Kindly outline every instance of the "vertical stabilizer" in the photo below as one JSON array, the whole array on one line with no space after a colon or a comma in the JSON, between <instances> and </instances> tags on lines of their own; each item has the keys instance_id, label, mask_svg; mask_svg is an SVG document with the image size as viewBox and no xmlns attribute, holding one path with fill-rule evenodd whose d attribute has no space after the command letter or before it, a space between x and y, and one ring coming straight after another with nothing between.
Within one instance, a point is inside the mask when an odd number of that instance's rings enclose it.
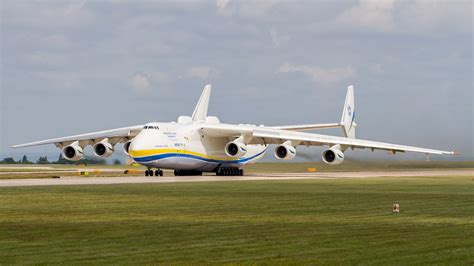
<instances>
[{"instance_id":1,"label":"vertical stabilizer","mask_svg":"<svg viewBox=\"0 0 474 266\"><path fill-rule=\"evenodd\" d=\"M357 125L355 121L355 113L354 92L354 88L353 86L349 86L347 92L342 116L341 120L341 124L343 128L344 135L349 138L355 138L355 130Z\"/></svg>"},{"instance_id":2,"label":"vertical stabilizer","mask_svg":"<svg viewBox=\"0 0 474 266\"><path fill-rule=\"evenodd\" d=\"M212 87L211 85L207 85L204 89L200 98L196 106L192 116L192 120L195 121L203 121L207 118L208 109L210 98Z\"/></svg>"}]
</instances>

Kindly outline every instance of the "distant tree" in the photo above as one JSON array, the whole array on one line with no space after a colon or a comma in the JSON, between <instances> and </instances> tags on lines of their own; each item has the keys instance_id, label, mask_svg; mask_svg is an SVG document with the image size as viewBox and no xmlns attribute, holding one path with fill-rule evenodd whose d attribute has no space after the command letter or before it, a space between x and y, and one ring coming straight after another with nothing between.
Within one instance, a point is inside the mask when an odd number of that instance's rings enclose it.
<instances>
[{"instance_id":1,"label":"distant tree","mask_svg":"<svg viewBox=\"0 0 474 266\"><path fill-rule=\"evenodd\" d=\"M24 155L21 161L21 164L30 164L33 163L29 161L26 155Z\"/></svg>"},{"instance_id":2,"label":"distant tree","mask_svg":"<svg viewBox=\"0 0 474 266\"><path fill-rule=\"evenodd\" d=\"M1 161L0 162L2 164L15 164L17 163L12 157L9 157L5 158Z\"/></svg>"},{"instance_id":3,"label":"distant tree","mask_svg":"<svg viewBox=\"0 0 474 266\"><path fill-rule=\"evenodd\" d=\"M114 161L114 165L121 165L122 163L120 160L116 159Z\"/></svg>"},{"instance_id":4,"label":"distant tree","mask_svg":"<svg viewBox=\"0 0 474 266\"><path fill-rule=\"evenodd\" d=\"M93 165L106 164L106 162L105 160L101 158L90 157L86 157L77 162L77 163L82 164Z\"/></svg>"},{"instance_id":5,"label":"distant tree","mask_svg":"<svg viewBox=\"0 0 474 266\"><path fill-rule=\"evenodd\" d=\"M55 162L53 163L60 164L72 164L75 163L68 160L63 157L62 153L60 153L59 156L58 160Z\"/></svg>"},{"instance_id":6,"label":"distant tree","mask_svg":"<svg viewBox=\"0 0 474 266\"><path fill-rule=\"evenodd\" d=\"M47 156L43 156L45 157L41 157L37 160L37 164L48 164L50 163L47 158Z\"/></svg>"}]
</instances>

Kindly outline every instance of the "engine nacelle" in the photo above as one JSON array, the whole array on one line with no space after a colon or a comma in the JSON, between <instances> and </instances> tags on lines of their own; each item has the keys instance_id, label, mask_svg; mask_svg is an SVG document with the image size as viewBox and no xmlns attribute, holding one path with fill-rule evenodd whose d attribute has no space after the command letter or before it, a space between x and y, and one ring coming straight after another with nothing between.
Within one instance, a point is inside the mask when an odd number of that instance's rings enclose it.
<instances>
[{"instance_id":1,"label":"engine nacelle","mask_svg":"<svg viewBox=\"0 0 474 266\"><path fill-rule=\"evenodd\" d=\"M127 141L129 142L124 143L123 147L124 149L124 153L129 156L129 150L131 143L131 141Z\"/></svg>"},{"instance_id":2,"label":"engine nacelle","mask_svg":"<svg viewBox=\"0 0 474 266\"><path fill-rule=\"evenodd\" d=\"M323 161L327 164L333 165L337 165L343 163L344 159L344 153L339 149L333 147L328 149L323 152L322 157Z\"/></svg>"},{"instance_id":3,"label":"engine nacelle","mask_svg":"<svg viewBox=\"0 0 474 266\"><path fill-rule=\"evenodd\" d=\"M277 159L284 160L292 160L296 155L296 151L295 147L285 144L281 144L283 145L278 145L275 149L275 150L274 154Z\"/></svg>"},{"instance_id":4,"label":"engine nacelle","mask_svg":"<svg viewBox=\"0 0 474 266\"><path fill-rule=\"evenodd\" d=\"M93 147L94 154L99 157L105 158L109 157L113 154L114 150L114 146L112 144L105 140L106 141L103 141L96 143Z\"/></svg>"},{"instance_id":5,"label":"engine nacelle","mask_svg":"<svg viewBox=\"0 0 474 266\"><path fill-rule=\"evenodd\" d=\"M64 158L70 161L77 161L81 160L84 156L83 148L76 144L71 144L71 145L64 147L62 153Z\"/></svg>"},{"instance_id":6,"label":"engine nacelle","mask_svg":"<svg viewBox=\"0 0 474 266\"><path fill-rule=\"evenodd\" d=\"M235 141L228 143L225 147L225 152L227 156L235 158L240 158L246 155L247 151L247 148L245 144L237 141Z\"/></svg>"}]
</instances>

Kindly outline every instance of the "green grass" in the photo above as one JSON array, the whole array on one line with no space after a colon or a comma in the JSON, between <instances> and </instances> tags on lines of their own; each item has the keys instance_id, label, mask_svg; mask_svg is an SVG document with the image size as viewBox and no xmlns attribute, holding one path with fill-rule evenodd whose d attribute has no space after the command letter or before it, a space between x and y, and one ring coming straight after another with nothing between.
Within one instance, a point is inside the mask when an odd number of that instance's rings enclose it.
<instances>
[{"instance_id":1,"label":"green grass","mask_svg":"<svg viewBox=\"0 0 474 266\"><path fill-rule=\"evenodd\" d=\"M474 161L432 161L428 162L424 161L354 161L346 160L343 164L337 165L330 165L320 162L315 162L297 163L293 162L285 163L280 162L276 163L256 163L245 168L248 173L264 172L285 173L291 173L306 172L308 168L317 168L317 170L326 172L331 171L376 171L383 170L381 171L417 170L427 170L450 169L474 169Z\"/></svg>"},{"instance_id":2,"label":"green grass","mask_svg":"<svg viewBox=\"0 0 474 266\"><path fill-rule=\"evenodd\" d=\"M187 183L134 185L31 187L0 188L0 264L62 264L107 263L111 264L200 263L333 264L450 264L469 265L474 263L474 182L465 177L426 177L422 178L388 178L294 181L270 181ZM402 211L399 215L391 214L392 203L400 203Z\"/></svg>"}]
</instances>

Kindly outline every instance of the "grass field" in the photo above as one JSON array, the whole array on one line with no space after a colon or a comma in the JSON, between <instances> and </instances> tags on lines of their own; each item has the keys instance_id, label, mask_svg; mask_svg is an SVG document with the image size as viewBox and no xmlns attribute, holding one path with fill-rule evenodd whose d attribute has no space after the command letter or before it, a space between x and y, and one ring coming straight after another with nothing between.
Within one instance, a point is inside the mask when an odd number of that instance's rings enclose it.
<instances>
[{"instance_id":1,"label":"grass field","mask_svg":"<svg viewBox=\"0 0 474 266\"><path fill-rule=\"evenodd\" d=\"M474 261L474 181L466 177L425 177L421 178L387 178L293 181L262 181L91 186L68 186L0 188L0 264L52 264L115 263L119 264L156 263L251 263L284 264L291 263L322 264L448 264L471 265ZM401 214L391 214L392 203L401 203Z\"/></svg>"},{"instance_id":2,"label":"grass field","mask_svg":"<svg viewBox=\"0 0 474 266\"><path fill-rule=\"evenodd\" d=\"M256 163L246 168L246 171L250 173L257 172L268 172L291 173L306 172L308 168L317 168L318 171L328 172L333 171L377 171L381 170L386 171L413 170L426 170L449 169L459 169L474 168L474 161L391 161L354 161L346 160L343 164L337 165L330 165L320 162L315 162L297 163L293 162L285 163L280 162L274 163Z\"/></svg>"}]
</instances>

